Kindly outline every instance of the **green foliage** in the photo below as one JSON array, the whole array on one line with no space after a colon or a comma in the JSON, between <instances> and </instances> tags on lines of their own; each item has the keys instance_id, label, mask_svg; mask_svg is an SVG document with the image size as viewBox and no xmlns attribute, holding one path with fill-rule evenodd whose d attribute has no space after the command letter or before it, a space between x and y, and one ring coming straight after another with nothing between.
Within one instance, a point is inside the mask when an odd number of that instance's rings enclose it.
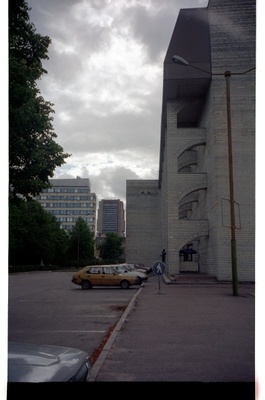
<instances>
[{"instance_id":1,"label":"green foliage","mask_svg":"<svg viewBox=\"0 0 265 400\"><path fill-rule=\"evenodd\" d=\"M50 265L52 264L46 265L42 265L39 264L35 265L21 265L17 266L10 265L9 268L9 273L13 273L39 271L58 271L58 265Z\"/></svg>"},{"instance_id":2,"label":"green foliage","mask_svg":"<svg viewBox=\"0 0 265 400\"><path fill-rule=\"evenodd\" d=\"M86 222L80 217L79 217L74 227L70 233L69 244L69 259L71 263L77 266L77 268L90 264L94 259L94 250L95 242L93 234L90 229Z\"/></svg>"},{"instance_id":3,"label":"green foliage","mask_svg":"<svg viewBox=\"0 0 265 400\"><path fill-rule=\"evenodd\" d=\"M122 256L124 252L124 248L122 246L122 237L119 236L115 233L107 233L105 238L102 242L99 247L99 251L100 257L104 260L106 264L111 263L116 263L121 262L123 261Z\"/></svg>"},{"instance_id":4,"label":"green foliage","mask_svg":"<svg viewBox=\"0 0 265 400\"><path fill-rule=\"evenodd\" d=\"M42 60L48 59L48 47L51 42L50 38L36 33L36 29L29 19L29 9L25 0L9 0L9 7L9 179L13 194L21 194L27 198L38 195L44 188L50 187L49 180L57 166L61 166L70 155L63 152L62 147L55 142L56 134L53 129L52 123L53 119L51 115L55 112L52 108L53 104L43 99L36 83L46 71L42 65Z\"/></svg>"},{"instance_id":5,"label":"green foliage","mask_svg":"<svg viewBox=\"0 0 265 400\"><path fill-rule=\"evenodd\" d=\"M60 228L60 224L55 217L43 209L43 208L37 201L31 200L27 201L19 200L15 201L11 198L9 204L9 265L31 265L35 264L40 265L42 260L45 265L54 264L61 266L65 265L67 258L68 237L66 233Z\"/></svg>"}]
</instances>

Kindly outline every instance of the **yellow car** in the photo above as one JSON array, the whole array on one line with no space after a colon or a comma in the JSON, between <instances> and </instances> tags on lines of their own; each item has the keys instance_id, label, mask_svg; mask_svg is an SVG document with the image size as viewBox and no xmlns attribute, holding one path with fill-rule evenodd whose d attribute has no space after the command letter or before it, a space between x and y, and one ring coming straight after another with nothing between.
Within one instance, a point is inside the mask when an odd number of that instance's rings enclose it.
<instances>
[{"instance_id":1,"label":"yellow car","mask_svg":"<svg viewBox=\"0 0 265 400\"><path fill-rule=\"evenodd\" d=\"M119 286L123 289L127 289L133 285L140 285L141 281L138 276L127 274L129 273L119 273L110 266L101 265L97 266L87 266L73 274L72 283L79 285L85 290L90 289L94 286Z\"/></svg>"}]
</instances>

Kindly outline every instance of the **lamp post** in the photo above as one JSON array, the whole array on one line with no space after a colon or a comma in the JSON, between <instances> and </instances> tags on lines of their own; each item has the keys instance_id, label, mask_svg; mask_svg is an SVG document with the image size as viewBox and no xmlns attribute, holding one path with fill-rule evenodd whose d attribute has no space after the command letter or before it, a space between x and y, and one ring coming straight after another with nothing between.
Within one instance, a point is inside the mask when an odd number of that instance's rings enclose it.
<instances>
[{"instance_id":1,"label":"lamp post","mask_svg":"<svg viewBox=\"0 0 265 400\"><path fill-rule=\"evenodd\" d=\"M231 236L231 251L232 273L233 295L237 297L238 293L237 263L236 235L235 232L236 226L235 219L234 196L233 164L232 145L231 113L230 92L230 79L231 75L243 75L255 69L255 67L248 70L244 72L232 72L228 70L223 73L213 73L200 68L190 63L187 60L177 55L172 56L172 61L180 65L193 68L208 74L209 75L223 75L226 80L226 95L227 117L228 150L229 172L229 180L230 202L230 214Z\"/></svg>"}]
</instances>

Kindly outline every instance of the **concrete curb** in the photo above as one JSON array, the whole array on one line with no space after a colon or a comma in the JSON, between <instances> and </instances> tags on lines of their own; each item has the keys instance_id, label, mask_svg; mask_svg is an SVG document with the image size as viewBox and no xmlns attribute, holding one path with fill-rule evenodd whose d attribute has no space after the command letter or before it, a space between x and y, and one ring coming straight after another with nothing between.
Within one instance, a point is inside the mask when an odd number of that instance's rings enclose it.
<instances>
[{"instance_id":1,"label":"concrete curb","mask_svg":"<svg viewBox=\"0 0 265 400\"><path fill-rule=\"evenodd\" d=\"M95 382L99 373L100 369L101 369L108 354L117 337L117 336L123 325L128 315L134 306L135 303L138 296L141 292L144 285L142 284L131 300L120 319L115 327L106 343L101 352L98 358L92 367L90 371L89 377L86 382Z\"/></svg>"},{"instance_id":2,"label":"concrete curb","mask_svg":"<svg viewBox=\"0 0 265 400\"><path fill-rule=\"evenodd\" d=\"M167 284L172 284L172 280L170 279L166 273L164 273L163 276L164 282Z\"/></svg>"}]
</instances>

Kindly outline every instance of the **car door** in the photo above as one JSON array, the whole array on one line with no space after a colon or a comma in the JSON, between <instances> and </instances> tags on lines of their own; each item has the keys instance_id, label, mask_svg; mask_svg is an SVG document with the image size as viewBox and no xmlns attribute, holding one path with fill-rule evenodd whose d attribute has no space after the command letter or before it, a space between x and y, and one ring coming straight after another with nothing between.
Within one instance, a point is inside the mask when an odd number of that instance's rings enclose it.
<instances>
[{"instance_id":1,"label":"car door","mask_svg":"<svg viewBox=\"0 0 265 400\"><path fill-rule=\"evenodd\" d=\"M108 286L115 286L119 285L120 280L119 275L115 272L113 268L109 266L104 266L103 268L102 281L104 280L105 285Z\"/></svg>"},{"instance_id":2,"label":"car door","mask_svg":"<svg viewBox=\"0 0 265 400\"><path fill-rule=\"evenodd\" d=\"M90 267L87 271L87 279L90 280L93 286L97 286L102 285L102 281L103 271L102 267L98 266L92 266L94 267Z\"/></svg>"}]
</instances>

